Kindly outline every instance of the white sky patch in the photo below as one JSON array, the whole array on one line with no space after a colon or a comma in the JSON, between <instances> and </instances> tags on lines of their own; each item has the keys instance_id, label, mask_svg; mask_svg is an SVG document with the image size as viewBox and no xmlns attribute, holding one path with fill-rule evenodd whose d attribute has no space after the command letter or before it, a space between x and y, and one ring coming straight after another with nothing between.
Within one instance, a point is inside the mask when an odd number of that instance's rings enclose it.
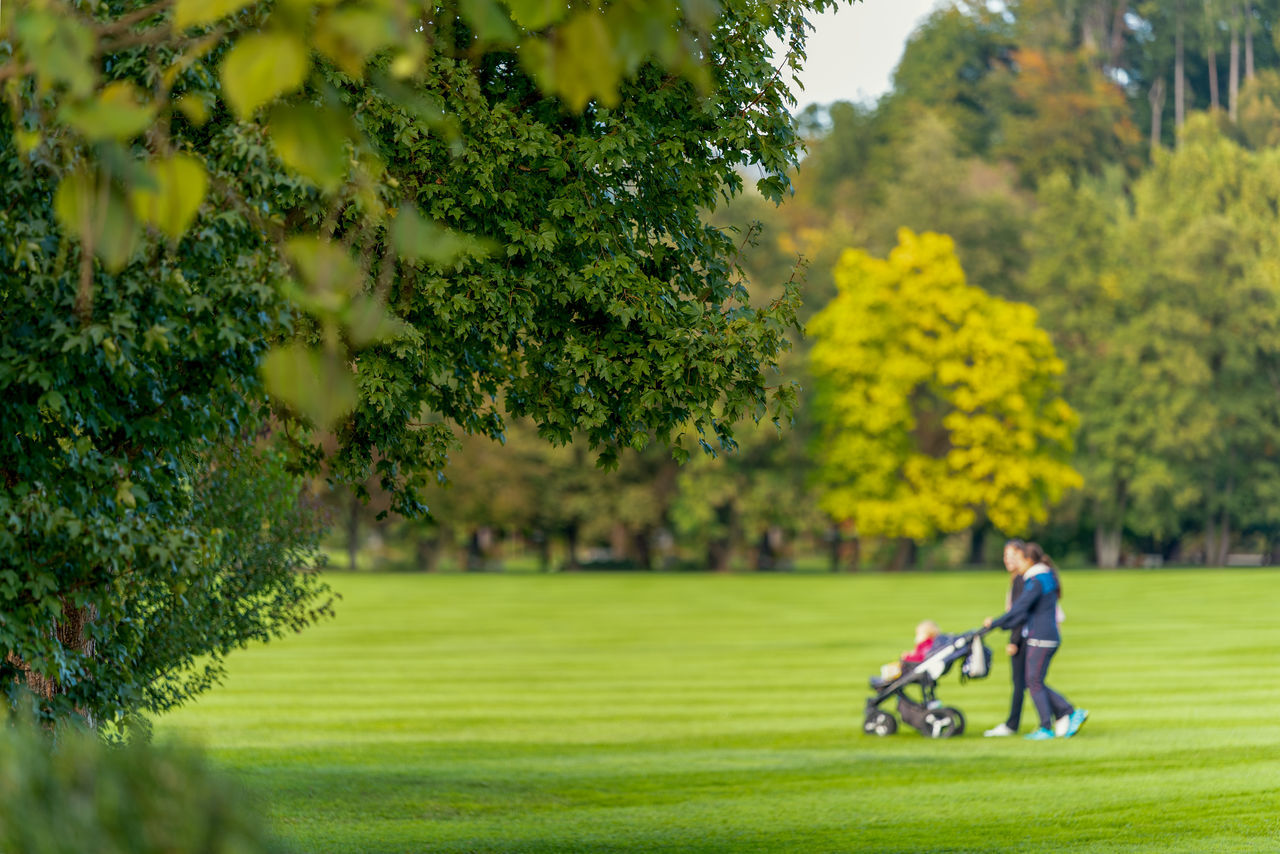
<instances>
[{"instance_id":1,"label":"white sky patch","mask_svg":"<svg viewBox=\"0 0 1280 854\"><path fill-rule=\"evenodd\" d=\"M924 18L946 0L863 0L852 5L840 5L838 9L810 19L815 27L809 37L805 68L800 76L805 91L796 91L798 111L810 104L827 104L841 100L872 103L889 89L892 73L902 55L906 40Z\"/></svg>"}]
</instances>

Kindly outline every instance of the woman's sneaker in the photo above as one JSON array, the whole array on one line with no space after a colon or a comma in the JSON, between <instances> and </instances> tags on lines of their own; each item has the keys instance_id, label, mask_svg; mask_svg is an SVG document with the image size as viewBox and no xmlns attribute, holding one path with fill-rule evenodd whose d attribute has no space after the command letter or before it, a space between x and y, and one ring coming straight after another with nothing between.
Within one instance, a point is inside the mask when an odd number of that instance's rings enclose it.
<instances>
[{"instance_id":1,"label":"woman's sneaker","mask_svg":"<svg viewBox=\"0 0 1280 854\"><path fill-rule=\"evenodd\" d=\"M1081 709L1076 709L1069 717L1068 727L1064 737L1070 737L1076 734L1088 717L1089 711Z\"/></svg>"},{"instance_id":2,"label":"woman's sneaker","mask_svg":"<svg viewBox=\"0 0 1280 854\"><path fill-rule=\"evenodd\" d=\"M1071 714L1067 714L1055 720L1053 729L1057 737L1066 737L1070 726Z\"/></svg>"},{"instance_id":3,"label":"woman's sneaker","mask_svg":"<svg viewBox=\"0 0 1280 854\"><path fill-rule=\"evenodd\" d=\"M1055 738L1055 734L1052 730L1045 727L1041 727L1024 737L1028 740L1045 740Z\"/></svg>"},{"instance_id":4,"label":"woman's sneaker","mask_svg":"<svg viewBox=\"0 0 1280 854\"><path fill-rule=\"evenodd\" d=\"M984 737L1005 737L1015 735L1016 731L1012 729L1005 723L1002 723L997 726L984 732Z\"/></svg>"}]
</instances>

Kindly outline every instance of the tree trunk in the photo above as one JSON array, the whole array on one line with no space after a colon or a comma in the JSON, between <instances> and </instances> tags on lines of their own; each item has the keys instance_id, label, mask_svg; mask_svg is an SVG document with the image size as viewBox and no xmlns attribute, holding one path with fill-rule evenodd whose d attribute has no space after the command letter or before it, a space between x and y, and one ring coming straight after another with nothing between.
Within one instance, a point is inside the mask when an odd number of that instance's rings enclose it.
<instances>
[{"instance_id":1,"label":"tree trunk","mask_svg":"<svg viewBox=\"0 0 1280 854\"><path fill-rule=\"evenodd\" d=\"M1206 45L1207 57L1207 66L1211 111L1215 112L1220 109L1218 73L1216 62L1216 52L1211 41Z\"/></svg>"},{"instance_id":2,"label":"tree trunk","mask_svg":"<svg viewBox=\"0 0 1280 854\"><path fill-rule=\"evenodd\" d=\"M544 573L551 571L551 537L548 531L541 529L534 529L532 536L536 546L538 558L538 571Z\"/></svg>"},{"instance_id":3,"label":"tree trunk","mask_svg":"<svg viewBox=\"0 0 1280 854\"><path fill-rule=\"evenodd\" d=\"M1233 14L1231 26L1231 35L1229 53L1228 106L1229 119L1233 124L1238 120L1238 98L1240 74L1240 60L1239 27L1235 16Z\"/></svg>"},{"instance_id":4,"label":"tree trunk","mask_svg":"<svg viewBox=\"0 0 1280 854\"><path fill-rule=\"evenodd\" d=\"M570 523L565 530L566 546L567 552L565 568L569 570L576 570L581 567L577 559L579 539L579 525L576 521Z\"/></svg>"},{"instance_id":5,"label":"tree trunk","mask_svg":"<svg viewBox=\"0 0 1280 854\"><path fill-rule=\"evenodd\" d=\"M1229 477L1222 494L1222 500L1217 529L1217 548L1210 565L1219 566L1226 566L1231 544L1229 509L1234 488L1234 477Z\"/></svg>"},{"instance_id":6,"label":"tree trunk","mask_svg":"<svg viewBox=\"0 0 1280 854\"><path fill-rule=\"evenodd\" d=\"M721 535L712 538L708 545L707 558L708 568L717 572L728 572L730 568L730 560L732 551L733 535L734 505L730 500L715 507L715 515Z\"/></svg>"},{"instance_id":7,"label":"tree trunk","mask_svg":"<svg viewBox=\"0 0 1280 854\"><path fill-rule=\"evenodd\" d=\"M846 536L841 523L832 522L829 531L830 553L830 570L835 573L844 570L855 572L860 569L861 545L855 526L850 526L852 531L851 535Z\"/></svg>"},{"instance_id":8,"label":"tree trunk","mask_svg":"<svg viewBox=\"0 0 1280 854\"><path fill-rule=\"evenodd\" d=\"M1114 12L1110 36L1110 45L1107 68L1114 68L1118 67L1124 46L1124 35L1126 28L1125 19L1128 9L1127 0L1120 0L1116 5Z\"/></svg>"},{"instance_id":9,"label":"tree trunk","mask_svg":"<svg viewBox=\"0 0 1280 854\"><path fill-rule=\"evenodd\" d=\"M1252 11L1252 2L1244 2L1244 16L1245 38L1244 77L1246 81L1252 80L1255 75L1253 42Z\"/></svg>"},{"instance_id":10,"label":"tree trunk","mask_svg":"<svg viewBox=\"0 0 1280 854\"><path fill-rule=\"evenodd\" d=\"M1154 160L1161 146L1161 123L1165 92L1165 84L1163 78L1158 78L1153 83L1149 91L1148 98L1152 109L1151 122L1151 159Z\"/></svg>"},{"instance_id":11,"label":"tree trunk","mask_svg":"<svg viewBox=\"0 0 1280 854\"><path fill-rule=\"evenodd\" d=\"M720 573L727 573L730 568L731 549L727 538L715 538L708 543L707 550L707 568L712 571Z\"/></svg>"},{"instance_id":12,"label":"tree trunk","mask_svg":"<svg viewBox=\"0 0 1280 854\"><path fill-rule=\"evenodd\" d=\"M856 572L860 570L861 552L861 542L860 537L855 530L852 535L845 537L843 543L841 551L842 559L842 564L849 572Z\"/></svg>"},{"instance_id":13,"label":"tree trunk","mask_svg":"<svg viewBox=\"0 0 1280 854\"><path fill-rule=\"evenodd\" d=\"M1108 569L1116 568L1119 564L1122 544L1122 531L1119 525L1108 527L1100 524L1095 530L1095 559L1098 567Z\"/></svg>"},{"instance_id":14,"label":"tree trunk","mask_svg":"<svg viewBox=\"0 0 1280 854\"><path fill-rule=\"evenodd\" d=\"M653 532L646 526L632 536L632 544L634 557L639 566L645 570L653 570L653 551L652 546Z\"/></svg>"},{"instance_id":15,"label":"tree trunk","mask_svg":"<svg viewBox=\"0 0 1280 854\"><path fill-rule=\"evenodd\" d=\"M496 537L494 529L488 526L480 526L473 530L468 542L465 566L468 572L481 572L498 568L493 559L493 550L496 544Z\"/></svg>"},{"instance_id":16,"label":"tree trunk","mask_svg":"<svg viewBox=\"0 0 1280 854\"><path fill-rule=\"evenodd\" d=\"M985 559L985 544L988 527L988 523L984 520L975 524L970 532L970 543L968 563L972 566L981 566Z\"/></svg>"},{"instance_id":17,"label":"tree trunk","mask_svg":"<svg viewBox=\"0 0 1280 854\"><path fill-rule=\"evenodd\" d=\"M1218 551L1218 540L1215 521L1211 512L1206 519L1204 531L1204 566L1213 566L1215 557Z\"/></svg>"},{"instance_id":18,"label":"tree trunk","mask_svg":"<svg viewBox=\"0 0 1280 854\"><path fill-rule=\"evenodd\" d=\"M353 491L350 502L347 523L347 537L348 569L354 572L357 568L357 557L359 549L359 528L361 503L358 497Z\"/></svg>"},{"instance_id":19,"label":"tree trunk","mask_svg":"<svg viewBox=\"0 0 1280 854\"><path fill-rule=\"evenodd\" d=\"M1219 553L1215 561L1215 565L1220 566L1226 566L1231 544L1230 521L1227 509L1224 507L1221 513L1219 524Z\"/></svg>"},{"instance_id":20,"label":"tree trunk","mask_svg":"<svg viewBox=\"0 0 1280 854\"><path fill-rule=\"evenodd\" d=\"M87 657L93 657L95 650L94 641L88 635L87 626L98 617L96 606L76 607L64 598L59 619L53 625L54 635L62 648ZM4 659L6 675L10 675L25 682L28 689L37 696L47 700L65 692L65 686L56 678L47 678L40 674L32 671L29 665L13 652L8 652ZM97 722L92 714L82 709L78 709L91 729L96 727Z\"/></svg>"},{"instance_id":21,"label":"tree trunk","mask_svg":"<svg viewBox=\"0 0 1280 854\"><path fill-rule=\"evenodd\" d=\"M782 563L781 556L782 530L777 524L768 526L762 532L757 546L755 563L757 571L774 571L780 569Z\"/></svg>"},{"instance_id":22,"label":"tree trunk","mask_svg":"<svg viewBox=\"0 0 1280 854\"><path fill-rule=\"evenodd\" d=\"M917 554L917 547L914 540L904 537L898 539L893 557L888 570L898 572L915 566Z\"/></svg>"},{"instance_id":23,"label":"tree trunk","mask_svg":"<svg viewBox=\"0 0 1280 854\"><path fill-rule=\"evenodd\" d=\"M439 536L428 536L419 531L416 538L415 547L415 561L416 569L421 572L434 572L438 566L439 554Z\"/></svg>"},{"instance_id":24,"label":"tree trunk","mask_svg":"<svg viewBox=\"0 0 1280 854\"><path fill-rule=\"evenodd\" d=\"M1081 17L1081 46L1091 53L1100 53L1105 42L1107 42L1107 10L1103 3L1095 2L1087 5Z\"/></svg>"},{"instance_id":25,"label":"tree trunk","mask_svg":"<svg viewBox=\"0 0 1280 854\"><path fill-rule=\"evenodd\" d=\"M1218 567L1225 566L1230 548L1230 535L1229 518L1225 508L1216 520L1212 512L1209 513L1205 523L1205 565L1209 567Z\"/></svg>"},{"instance_id":26,"label":"tree trunk","mask_svg":"<svg viewBox=\"0 0 1280 854\"><path fill-rule=\"evenodd\" d=\"M1175 145L1180 144L1180 132L1185 120L1185 108L1186 104L1185 91L1186 80L1182 4L1180 0L1175 6L1175 71L1174 88L1175 110Z\"/></svg>"},{"instance_id":27,"label":"tree trunk","mask_svg":"<svg viewBox=\"0 0 1280 854\"><path fill-rule=\"evenodd\" d=\"M615 521L612 525L610 531L610 553L613 561L622 561L629 558L631 536L623 522Z\"/></svg>"}]
</instances>

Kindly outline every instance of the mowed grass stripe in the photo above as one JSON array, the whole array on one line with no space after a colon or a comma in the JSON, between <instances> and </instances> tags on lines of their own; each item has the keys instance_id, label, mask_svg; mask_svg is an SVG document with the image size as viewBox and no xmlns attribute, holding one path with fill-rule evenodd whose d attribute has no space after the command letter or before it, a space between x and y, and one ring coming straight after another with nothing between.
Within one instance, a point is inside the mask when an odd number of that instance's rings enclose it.
<instances>
[{"instance_id":1,"label":"mowed grass stripe","mask_svg":"<svg viewBox=\"0 0 1280 854\"><path fill-rule=\"evenodd\" d=\"M993 677L962 685L949 673L938 693L970 722L963 738L932 742L907 729L886 740L860 735L867 676L910 644L914 624L926 616L957 632L1000 610L1006 582L1002 572L888 576L754 576L646 575L480 576L332 575L342 596L338 618L286 641L236 655L227 685L161 722L160 731L200 742L257 793L280 833L300 851L439 852L688 851L1280 851L1280 573L1254 570L1065 573L1065 641L1049 682L1094 713L1078 739L1044 743L979 737L1008 710L1008 675L1001 634L989 639L998 659ZM1036 717L1027 703L1024 732Z\"/></svg>"}]
</instances>

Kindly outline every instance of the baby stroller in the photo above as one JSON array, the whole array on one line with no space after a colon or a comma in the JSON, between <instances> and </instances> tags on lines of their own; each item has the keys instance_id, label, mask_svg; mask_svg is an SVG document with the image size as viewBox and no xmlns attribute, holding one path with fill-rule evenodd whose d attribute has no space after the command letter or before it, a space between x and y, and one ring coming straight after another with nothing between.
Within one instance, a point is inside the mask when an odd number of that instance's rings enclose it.
<instances>
[{"instance_id":1,"label":"baby stroller","mask_svg":"<svg viewBox=\"0 0 1280 854\"><path fill-rule=\"evenodd\" d=\"M958 709L941 705L935 694L936 683L957 661L961 661L961 680L987 677L990 669L991 651L980 639L991 630L982 628L956 635L939 634L923 661L905 664L901 675L894 679L871 677L870 684L877 694L867 700L863 732L868 735L887 736L897 732L897 721L893 714L879 708L888 698L897 697L897 710L903 721L929 738L949 738L963 733L965 724L964 717ZM920 700L909 697L906 688L918 685Z\"/></svg>"}]
</instances>

